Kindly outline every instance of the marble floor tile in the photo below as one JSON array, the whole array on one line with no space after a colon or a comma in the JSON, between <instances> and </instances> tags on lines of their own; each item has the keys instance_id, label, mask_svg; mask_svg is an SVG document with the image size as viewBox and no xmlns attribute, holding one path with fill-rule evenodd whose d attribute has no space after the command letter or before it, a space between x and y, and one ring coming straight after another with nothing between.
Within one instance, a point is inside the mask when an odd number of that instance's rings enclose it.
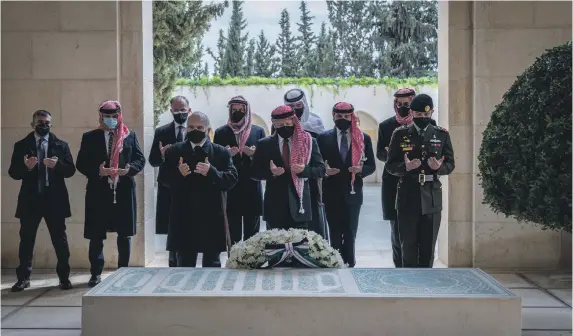
<instances>
[{"instance_id":1,"label":"marble floor tile","mask_svg":"<svg viewBox=\"0 0 573 336\"><path fill-rule=\"evenodd\" d=\"M538 273L527 273L523 275L541 287L548 289L572 289L572 276L570 272L569 274L563 273Z\"/></svg>"},{"instance_id":2,"label":"marble floor tile","mask_svg":"<svg viewBox=\"0 0 573 336\"><path fill-rule=\"evenodd\" d=\"M18 306L3 306L5 305L1 306L1 317L3 318L7 315L19 308Z\"/></svg>"},{"instance_id":3,"label":"marble floor tile","mask_svg":"<svg viewBox=\"0 0 573 336\"><path fill-rule=\"evenodd\" d=\"M522 329L530 329L541 330L545 329L554 330L572 330L572 312L571 308L522 308Z\"/></svg>"},{"instance_id":4,"label":"marble floor tile","mask_svg":"<svg viewBox=\"0 0 573 336\"><path fill-rule=\"evenodd\" d=\"M4 336L81 336L81 329L53 329L45 330L39 329L2 329L1 335Z\"/></svg>"},{"instance_id":5,"label":"marble floor tile","mask_svg":"<svg viewBox=\"0 0 573 336\"><path fill-rule=\"evenodd\" d=\"M570 306L572 306L572 290L570 289L552 289L547 291L549 291L549 292L557 297L561 300L565 302Z\"/></svg>"},{"instance_id":6,"label":"marble floor tile","mask_svg":"<svg viewBox=\"0 0 573 336\"><path fill-rule=\"evenodd\" d=\"M0 294L1 300L2 305L12 305L18 306L23 305L36 298L44 293L50 289L50 287L42 287L36 288L32 287L25 290L21 292L11 292L11 288L2 289Z\"/></svg>"},{"instance_id":7,"label":"marble floor tile","mask_svg":"<svg viewBox=\"0 0 573 336\"><path fill-rule=\"evenodd\" d=\"M2 321L2 328L17 328L62 329L81 329L81 307L25 307Z\"/></svg>"},{"instance_id":8,"label":"marble floor tile","mask_svg":"<svg viewBox=\"0 0 573 336\"><path fill-rule=\"evenodd\" d=\"M90 288L85 284L81 286L76 284L74 288L70 290L61 290L57 288L52 289L43 294L29 303L28 306L74 306L81 307L82 303L82 297Z\"/></svg>"},{"instance_id":9,"label":"marble floor tile","mask_svg":"<svg viewBox=\"0 0 573 336\"><path fill-rule=\"evenodd\" d=\"M539 289L515 289L510 289L513 293L521 297L522 301L522 307L567 307L567 306L547 293Z\"/></svg>"},{"instance_id":10,"label":"marble floor tile","mask_svg":"<svg viewBox=\"0 0 573 336\"><path fill-rule=\"evenodd\" d=\"M523 330L521 335L524 336L571 336L573 332L569 331L557 331L537 330Z\"/></svg>"},{"instance_id":11,"label":"marble floor tile","mask_svg":"<svg viewBox=\"0 0 573 336\"><path fill-rule=\"evenodd\" d=\"M535 286L526 280L520 277L519 275L511 273L488 273L503 285L507 288L535 288Z\"/></svg>"}]
</instances>

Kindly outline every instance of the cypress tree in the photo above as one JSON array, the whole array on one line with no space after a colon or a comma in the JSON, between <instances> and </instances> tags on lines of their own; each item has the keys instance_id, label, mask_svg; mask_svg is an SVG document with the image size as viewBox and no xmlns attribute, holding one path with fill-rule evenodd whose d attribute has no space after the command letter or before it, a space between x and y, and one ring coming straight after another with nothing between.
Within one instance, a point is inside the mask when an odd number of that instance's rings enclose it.
<instances>
[{"instance_id":1,"label":"cypress tree","mask_svg":"<svg viewBox=\"0 0 573 336\"><path fill-rule=\"evenodd\" d=\"M297 72L297 67L295 55L295 40L290 30L290 17L287 9L282 9L281 16L279 23L281 30L276 43L277 48L280 58L280 75L284 77L295 77Z\"/></svg>"},{"instance_id":2,"label":"cypress tree","mask_svg":"<svg viewBox=\"0 0 573 336\"><path fill-rule=\"evenodd\" d=\"M205 32L209 29L211 21L222 15L227 3L205 3L201 1L186 1L153 1L153 29L154 45L153 49L154 63L154 108L155 124L157 124L159 117L167 108L178 76L184 64L189 64L193 57L193 46L202 39Z\"/></svg>"}]
</instances>

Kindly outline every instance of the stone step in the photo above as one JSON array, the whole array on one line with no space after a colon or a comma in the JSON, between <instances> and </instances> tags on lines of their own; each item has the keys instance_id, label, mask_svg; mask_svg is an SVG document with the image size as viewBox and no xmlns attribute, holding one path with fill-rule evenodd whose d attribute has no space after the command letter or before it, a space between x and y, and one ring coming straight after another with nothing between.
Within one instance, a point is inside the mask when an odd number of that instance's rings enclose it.
<instances>
[{"instance_id":1,"label":"stone step","mask_svg":"<svg viewBox=\"0 0 573 336\"><path fill-rule=\"evenodd\" d=\"M521 334L521 300L487 274L478 269L319 269L245 270L198 268L121 268L83 296L82 308L82 336L103 335L163 335L250 336L254 335L293 336L322 335L335 336L366 335L411 336L415 335L466 336L482 335L517 336Z\"/></svg>"}]
</instances>

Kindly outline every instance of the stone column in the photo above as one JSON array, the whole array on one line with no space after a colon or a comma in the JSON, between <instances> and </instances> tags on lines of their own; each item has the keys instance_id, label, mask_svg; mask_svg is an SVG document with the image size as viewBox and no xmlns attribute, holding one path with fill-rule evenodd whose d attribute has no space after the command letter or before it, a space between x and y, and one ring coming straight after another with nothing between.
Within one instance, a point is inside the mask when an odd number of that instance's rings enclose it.
<instances>
[{"instance_id":1,"label":"stone column","mask_svg":"<svg viewBox=\"0 0 573 336\"><path fill-rule=\"evenodd\" d=\"M570 254L570 235L549 231L543 231L532 223L519 223L511 218L494 214L489 207L483 204L483 189L479 186L477 159L483 132L495 107L520 73L527 69L544 50L561 44L571 39L571 2L482 2L439 2L439 89L441 111L439 123L449 128L453 141L456 157L456 170L448 179L448 208L444 210L439 245L440 258L449 266L470 266L487 268L548 269L557 267L561 258L561 254Z\"/></svg>"},{"instance_id":2,"label":"stone column","mask_svg":"<svg viewBox=\"0 0 573 336\"><path fill-rule=\"evenodd\" d=\"M14 143L30 132L31 115L35 110L46 109L53 114L53 132L70 144L72 155L76 158L83 133L98 126L97 104L106 99L119 99L123 104L128 127L137 133L141 145L148 155L153 125L152 106L152 61L151 2L42 2L21 1L2 3L2 259L3 267L15 267L18 262L19 222L14 216L20 182L12 180L7 174ZM153 259L152 231L147 230L152 224L154 210L152 194L153 182L148 176L152 169L146 169L144 174L137 177L138 231L132 249L132 265L143 266ZM83 238L84 202L86 178L79 173L67 181L73 216L66 222L71 254L70 264L74 268L88 268L88 241ZM47 229L43 222L38 232L34 260L34 268L54 268L56 260ZM105 244L106 267L117 267L115 234L109 234Z\"/></svg>"}]
</instances>

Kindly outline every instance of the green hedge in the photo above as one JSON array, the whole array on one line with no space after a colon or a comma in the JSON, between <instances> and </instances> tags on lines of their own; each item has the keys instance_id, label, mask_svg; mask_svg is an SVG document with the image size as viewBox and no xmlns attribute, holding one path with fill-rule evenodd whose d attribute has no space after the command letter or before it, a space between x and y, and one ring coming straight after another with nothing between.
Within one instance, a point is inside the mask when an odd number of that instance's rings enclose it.
<instances>
[{"instance_id":1,"label":"green hedge","mask_svg":"<svg viewBox=\"0 0 573 336\"><path fill-rule=\"evenodd\" d=\"M437 77L404 78L403 79L387 77L379 78L357 78L353 77L347 78L276 78L250 77L244 78L232 77L222 78L216 76L212 77L206 77L195 79L179 79L175 85L195 87L226 86L234 85L235 86L268 86L273 85L277 86L292 85L296 85L304 87L315 86L343 88L347 87L358 86L368 87L369 86L386 86L396 89L400 87L410 87L433 86L437 86Z\"/></svg>"},{"instance_id":2,"label":"green hedge","mask_svg":"<svg viewBox=\"0 0 573 336\"><path fill-rule=\"evenodd\" d=\"M570 42L549 50L538 58L533 65L520 75L503 97L503 101L497 105L483 134L483 141L478 155L481 184L484 190L484 203L490 206L495 212L515 217L518 221L526 221L540 224L545 229L571 231L572 192L572 46Z\"/></svg>"}]
</instances>

